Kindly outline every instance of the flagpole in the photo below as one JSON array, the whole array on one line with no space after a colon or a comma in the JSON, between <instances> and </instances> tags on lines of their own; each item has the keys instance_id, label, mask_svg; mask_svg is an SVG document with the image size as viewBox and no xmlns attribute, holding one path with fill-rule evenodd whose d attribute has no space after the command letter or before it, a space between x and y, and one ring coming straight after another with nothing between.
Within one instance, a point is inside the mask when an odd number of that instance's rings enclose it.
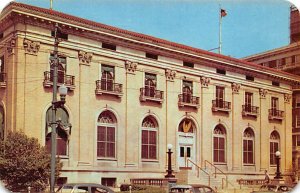
<instances>
[{"instance_id":1,"label":"flagpole","mask_svg":"<svg viewBox=\"0 0 300 193\"><path fill-rule=\"evenodd\" d=\"M222 44L221 33L221 26L222 22L221 7L219 3L219 49L218 50L220 55L221 53Z\"/></svg>"},{"instance_id":2,"label":"flagpole","mask_svg":"<svg viewBox=\"0 0 300 193\"><path fill-rule=\"evenodd\" d=\"M52 11L53 7L53 0L50 0L50 8Z\"/></svg>"}]
</instances>

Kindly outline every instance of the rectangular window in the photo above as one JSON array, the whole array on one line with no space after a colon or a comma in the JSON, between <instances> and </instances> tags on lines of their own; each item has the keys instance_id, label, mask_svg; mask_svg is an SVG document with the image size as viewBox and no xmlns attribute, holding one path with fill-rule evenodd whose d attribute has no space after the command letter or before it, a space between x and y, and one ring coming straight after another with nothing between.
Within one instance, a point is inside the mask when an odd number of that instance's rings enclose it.
<instances>
[{"instance_id":1,"label":"rectangular window","mask_svg":"<svg viewBox=\"0 0 300 193\"><path fill-rule=\"evenodd\" d=\"M271 109L276 110L278 110L278 98L276 97L272 97L271 100Z\"/></svg>"},{"instance_id":2,"label":"rectangular window","mask_svg":"<svg viewBox=\"0 0 300 193\"><path fill-rule=\"evenodd\" d=\"M276 157L275 152L278 151L279 144L277 143L279 142L270 142L270 165L276 165Z\"/></svg>"},{"instance_id":3,"label":"rectangular window","mask_svg":"<svg viewBox=\"0 0 300 193\"><path fill-rule=\"evenodd\" d=\"M64 33L59 30L57 32L57 37L64 40L68 40L68 34ZM55 31L51 31L51 36L54 37L55 37Z\"/></svg>"},{"instance_id":4,"label":"rectangular window","mask_svg":"<svg viewBox=\"0 0 300 193\"><path fill-rule=\"evenodd\" d=\"M158 55L150 53L146 53L146 58L155 59L153 60L158 60Z\"/></svg>"},{"instance_id":5,"label":"rectangular window","mask_svg":"<svg viewBox=\"0 0 300 193\"><path fill-rule=\"evenodd\" d=\"M62 84L63 83L65 82L65 78L66 70L67 59L66 56L64 56L58 55L58 71L57 82ZM54 70L54 66L55 65L51 65L50 68L50 80L53 81L53 74ZM54 64L55 60L55 58L53 52L50 56L50 62Z\"/></svg>"},{"instance_id":6,"label":"rectangular window","mask_svg":"<svg viewBox=\"0 0 300 193\"><path fill-rule=\"evenodd\" d=\"M5 68L5 64L4 55L0 57L0 73L3 73Z\"/></svg>"},{"instance_id":7,"label":"rectangular window","mask_svg":"<svg viewBox=\"0 0 300 193\"><path fill-rule=\"evenodd\" d=\"M295 147L296 147L296 143L297 145L296 141L297 137L298 136L294 135L292 137L292 146Z\"/></svg>"},{"instance_id":8,"label":"rectangular window","mask_svg":"<svg viewBox=\"0 0 300 193\"><path fill-rule=\"evenodd\" d=\"M247 92L245 92L245 111L248 112L252 112L252 105L253 97L253 93Z\"/></svg>"},{"instance_id":9,"label":"rectangular window","mask_svg":"<svg viewBox=\"0 0 300 193\"><path fill-rule=\"evenodd\" d=\"M3 33L0 33L0 39L3 39L4 36Z\"/></svg>"},{"instance_id":10,"label":"rectangular window","mask_svg":"<svg viewBox=\"0 0 300 193\"><path fill-rule=\"evenodd\" d=\"M111 44L107 43L102 43L102 48L116 51L116 45Z\"/></svg>"},{"instance_id":11,"label":"rectangular window","mask_svg":"<svg viewBox=\"0 0 300 193\"><path fill-rule=\"evenodd\" d=\"M246 164L252 164L254 163L253 154L253 140L244 139L243 142L243 163Z\"/></svg>"},{"instance_id":12,"label":"rectangular window","mask_svg":"<svg viewBox=\"0 0 300 193\"><path fill-rule=\"evenodd\" d=\"M114 127L98 126L97 137L97 156L100 157L107 157L114 158L115 156L115 129Z\"/></svg>"},{"instance_id":13,"label":"rectangular window","mask_svg":"<svg viewBox=\"0 0 300 193\"><path fill-rule=\"evenodd\" d=\"M214 140L214 162L221 163L225 163L225 139L222 137L216 137L215 135Z\"/></svg>"},{"instance_id":14,"label":"rectangular window","mask_svg":"<svg viewBox=\"0 0 300 193\"><path fill-rule=\"evenodd\" d=\"M246 80L250 81L254 81L254 77L252 76L246 75Z\"/></svg>"},{"instance_id":15,"label":"rectangular window","mask_svg":"<svg viewBox=\"0 0 300 193\"><path fill-rule=\"evenodd\" d=\"M277 68L277 60L274 60L269 62L269 67L272 68Z\"/></svg>"},{"instance_id":16,"label":"rectangular window","mask_svg":"<svg viewBox=\"0 0 300 193\"><path fill-rule=\"evenodd\" d=\"M280 85L280 83L275 81L272 81L272 85L275 86L279 87Z\"/></svg>"},{"instance_id":17,"label":"rectangular window","mask_svg":"<svg viewBox=\"0 0 300 193\"><path fill-rule=\"evenodd\" d=\"M223 108L225 106L224 102L225 98L224 100L225 94L225 89L224 87L216 86L216 107L221 108Z\"/></svg>"},{"instance_id":18,"label":"rectangular window","mask_svg":"<svg viewBox=\"0 0 300 193\"><path fill-rule=\"evenodd\" d=\"M116 186L116 178L101 178L101 184L105 186L114 187ZM95 191L95 193L99 192L97 191ZM101 192L106 193L106 192L101 191ZM92 192L94 192L93 190Z\"/></svg>"},{"instance_id":19,"label":"rectangular window","mask_svg":"<svg viewBox=\"0 0 300 193\"><path fill-rule=\"evenodd\" d=\"M281 66L285 66L286 64L286 58L282 58L281 61Z\"/></svg>"},{"instance_id":20,"label":"rectangular window","mask_svg":"<svg viewBox=\"0 0 300 193\"><path fill-rule=\"evenodd\" d=\"M157 133L156 131L148 130L142 130L142 159L157 159Z\"/></svg>"},{"instance_id":21,"label":"rectangular window","mask_svg":"<svg viewBox=\"0 0 300 193\"><path fill-rule=\"evenodd\" d=\"M226 75L226 71L222 69L216 69L216 73L224 75Z\"/></svg>"},{"instance_id":22,"label":"rectangular window","mask_svg":"<svg viewBox=\"0 0 300 193\"><path fill-rule=\"evenodd\" d=\"M145 96L153 97L155 96L156 86L156 79L157 79L155 74L145 73L145 93L144 91Z\"/></svg>"},{"instance_id":23,"label":"rectangular window","mask_svg":"<svg viewBox=\"0 0 300 193\"><path fill-rule=\"evenodd\" d=\"M296 115L296 127L299 128L300 128L300 118L299 111Z\"/></svg>"},{"instance_id":24,"label":"rectangular window","mask_svg":"<svg viewBox=\"0 0 300 193\"><path fill-rule=\"evenodd\" d=\"M291 57L291 63L294 64L296 63L296 56L295 55Z\"/></svg>"},{"instance_id":25,"label":"rectangular window","mask_svg":"<svg viewBox=\"0 0 300 193\"><path fill-rule=\"evenodd\" d=\"M183 62L183 66L191 68L194 68L194 63L188 62Z\"/></svg>"},{"instance_id":26,"label":"rectangular window","mask_svg":"<svg viewBox=\"0 0 300 193\"><path fill-rule=\"evenodd\" d=\"M102 90L111 91L113 90L114 78L114 67L112 66L105 65L101 65L101 88Z\"/></svg>"},{"instance_id":27,"label":"rectangular window","mask_svg":"<svg viewBox=\"0 0 300 193\"><path fill-rule=\"evenodd\" d=\"M296 102L295 106L296 108L300 108L300 97L296 97Z\"/></svg>"}]
</instances>

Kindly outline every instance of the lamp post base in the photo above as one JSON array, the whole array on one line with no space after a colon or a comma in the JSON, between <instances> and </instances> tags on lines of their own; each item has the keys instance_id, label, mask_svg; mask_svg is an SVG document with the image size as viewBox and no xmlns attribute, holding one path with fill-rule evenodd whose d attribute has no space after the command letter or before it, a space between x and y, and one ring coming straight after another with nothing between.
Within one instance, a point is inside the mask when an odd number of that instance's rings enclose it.
<instances>
[{"instance_id":1,"label":"lamp post base","mask_svg":"<svg viewBox=\"0 0 300 193\"><path fill-rule=\"evenodd\" d=\"M285 182L283 178L282 177L280 178L275 178L272 180L272 184L284 184Z\"/></svg>"}]
</instances>

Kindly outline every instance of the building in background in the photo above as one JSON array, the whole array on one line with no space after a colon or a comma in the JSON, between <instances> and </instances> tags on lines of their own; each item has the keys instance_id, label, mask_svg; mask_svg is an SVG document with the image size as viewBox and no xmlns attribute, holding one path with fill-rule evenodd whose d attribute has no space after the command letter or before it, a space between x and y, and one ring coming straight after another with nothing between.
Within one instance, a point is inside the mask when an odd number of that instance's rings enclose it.
<instances>
[{"instance_id":1,"label":"building in background","mask_svg":"<svg viewBox=\"0 0 300 193\"><path fill-rule=\"evenodd\" d=\"M299 10L294 6L290 6L290 44L286 46L272 50L246 57L245 60L251 62L257 63L264 66L283 71L294 74L300 76L300 17ZM300 85L296 83L293 87L293 118L292 122L293 130L293 135L292 139L293 143L293 162L294 168L297 172L300 178L300 115Z\"/></svg>"},{"instance_id":2,"label":"building in background","mask_svg":"<svg viewBox=\"0 0 300 193\"><path fill-rule=\"evenodd\" d=\"M109 26L51 10L14 2L11 2L2 12L0 18L0 52L1 62L0 95L1 135L4 139L8 131L22 131L29 136L38 138L40 143L50 148L51 142L51 130L50 125L53 76L52 64L54 43L53 33L56 22L60 27L58 83L67 85L68 89L65 106L56 112L59 123L57 139L58 145L57 153L63 163L60 179L65 182L94 182L112 186L121 184L135 178L163 178L166 172L166 158L167 144L173 144L173 169L180 182L208 184L219 188L227 178L227 185L237 186L236 180L256 177L263 179L266 168L272 176L276 171L275 153L278 149L282 154L281 165L287 181L292 168L292 101L292 86L300 83L298 76L241 60L213 53L149 36ZM224 173L215 174L217 168Z\"/></svg>"}]
</instances>

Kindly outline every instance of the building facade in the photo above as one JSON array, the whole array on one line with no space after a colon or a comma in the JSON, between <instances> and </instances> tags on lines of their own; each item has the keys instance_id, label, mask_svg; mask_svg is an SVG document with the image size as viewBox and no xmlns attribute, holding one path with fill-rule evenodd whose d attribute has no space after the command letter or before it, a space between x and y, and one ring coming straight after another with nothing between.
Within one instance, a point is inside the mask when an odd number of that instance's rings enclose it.
<instances>
[{"instance_id":1,"label":"building facade","mask_svg":"<svg viewBox=\"0 0 300 193\"><path fill-rule=\"evenodd\" d=\"M1 88L0 92L1 106L1 134L4 139L7 131L21 131L30 136L38 138L41 144L50 148L51 142L51 110L53 75L54 28L56 23L60 26L58 82L68 87L65 107L57 110L58 133L57 140L58 144L57 153L63 163L61 179L71 182L81 181L102 183L108 185L118 185L134 178L163 178L166 172L167 144L173 144L172 165L176 175L186 168L194 169L198 168L217 167L234 183L240 178L244 179L262 176L265 168L273 175L276 168L275 153L278 149L281 153L281 171L288 175L292 168L292 100L292 85L300 83L300 77L252 63L198 49L153 37L120 29L51 10L13 2L1 12L0 25ZM196 178L200 183L203 178Z\"/></svg>"},{"instance_id":2,"label":"building facade","mask_svg":"<svg viewBox=\"0 0 300 193\"><path fill-rule=\"evenodd\" d=\"M300 37L300 19L299 10L295 6L291 6L290 11L290 44L286 46L265 52L246 57L245 60L251 62L257 63L261 65L291 73L300 76ZM293 117L292 121L293 131L292 143L293 151L293 164L294 172L297 173L297 177L300 178L300 170L299 172L300 164L300 87L297 83L293 87L293 95L292 99L293 103L293 111L292 115Z\"/></svg>"}]
</instances>

